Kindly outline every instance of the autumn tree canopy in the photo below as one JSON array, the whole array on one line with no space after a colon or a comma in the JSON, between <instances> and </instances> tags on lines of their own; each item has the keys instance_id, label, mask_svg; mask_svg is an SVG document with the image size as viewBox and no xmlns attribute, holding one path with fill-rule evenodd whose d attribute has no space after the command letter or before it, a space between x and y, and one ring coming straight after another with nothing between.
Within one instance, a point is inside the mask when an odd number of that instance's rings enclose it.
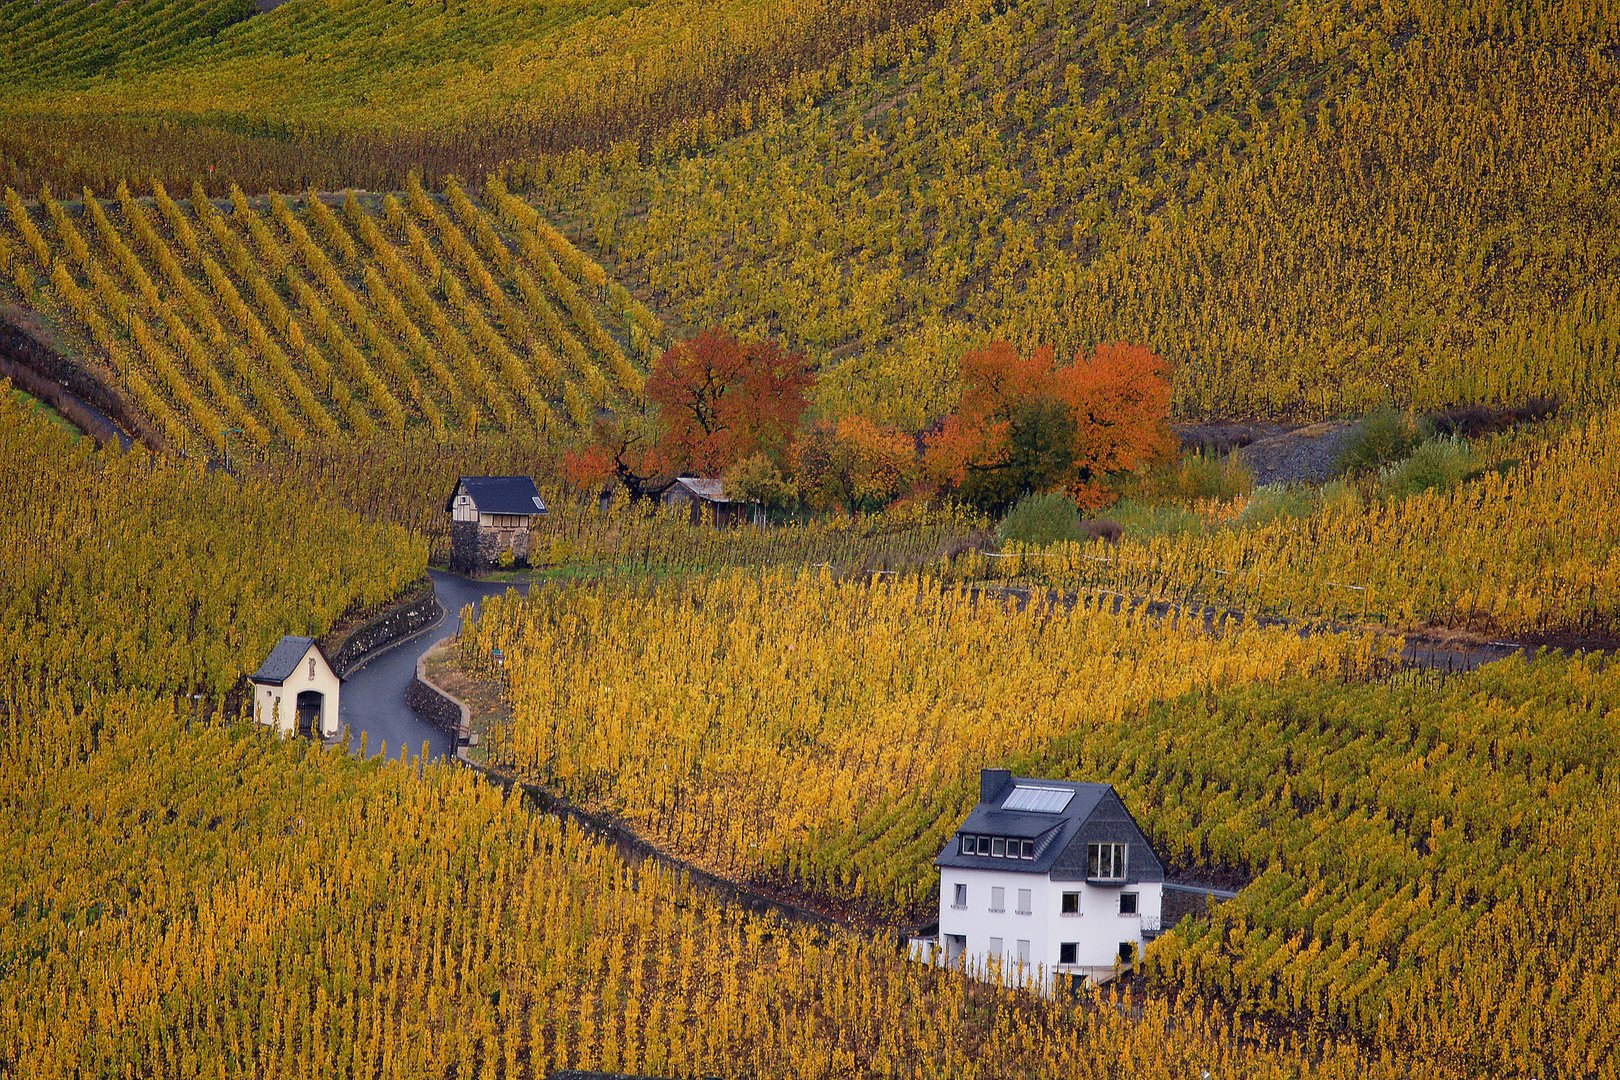
<instances>
[{"instance_id":1,"label":"autumn tree canopy","mask_svg":"<svg viewBox=\"0 0 1620 1080\"><path fill-rule=\"evenodd\" d=\"M795 444L793 457L800 495L812 510L839 508L850 512L879 509L908 490L916 480L918 462L914 437L892 428L881 426L862 416L846 416L834 422L820 423L807 430Z\"/></svg>"},{"instance_id":2,"label":"autumn tree canopy","mask_svg":"<svg viewBox=\"0 0 1620 1080\"><path fill-rule=\"evenodd\" d=\"M1003 510L1024 496L1038 491L1064 490L1086 509L1108 504L1113 497L1106 484L1110 475L1129 471L1174 449L1169 427L1170 373L1168 362L1143 345L1101 344L1090 354L1078 354L1070 364L1058 366L1049 347L1022 358L1010 343L996 342L965 355L961 363L961 399L957 410L928 441L927 464L934 481L957 491L965 501L989 510Z\"/></svg>"},{"instance_id":3,"label":"autumn tree canopy","mask_svg":"<svg viewBox=\"0 0 1620 1080\"><path fill-rule=\"evenodd\" d=\"M646 396L658 408L659 448L673 466L699 474L717 476L736 463L755 454L764 454L781 467L804 410L812 376L805 355L786 351L772 341L743 341L717 330L709 330L688 341L674 344L656 362L646 384Z\"/></svg>"},{"instance_id":4,"label":"autumn tree canopy","mask_svg":"<svg viewBox=\"0 0 1620 1080\"><path fill-rule=\"evenodd\" d=\"M790 446L799 426L812 376L806 358L770 342L743 341L714 329L668 348L655 362L646 384L646 404L597 419L591 442L564 455L563 476L576 487L588 487L618 480L633 499L658 498L680 474L719 476L736 472L742 462L751 462L747 475L763 477L774 469L780 479L788 464Z\"/></svg>"}]
</instances>

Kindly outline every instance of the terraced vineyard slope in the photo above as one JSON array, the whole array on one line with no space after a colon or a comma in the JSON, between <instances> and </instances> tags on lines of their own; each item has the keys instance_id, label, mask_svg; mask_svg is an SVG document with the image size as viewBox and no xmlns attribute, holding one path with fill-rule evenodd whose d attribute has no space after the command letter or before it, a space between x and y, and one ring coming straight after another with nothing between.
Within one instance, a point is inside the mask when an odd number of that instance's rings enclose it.
<instances>
[{"instance_id":1,"label":"terraced vineyard slope","mask_svg":"<svg viewBox=\"0 0 1620 1080\"><path fill-rule=\"evenodd\" d=\"M427 545L400 528L369 523L302 490L205 470L197 463L161 460L140 450L95 449L4 392L0 394L0 489L20 509L0 524L0 698L76 700L127 690L173 698L196 693L216 702L259 663L284 633L319 636L350 610L375 608L394 598L426 572Z\"/></svg>"},{"instance_id":2,"label":"terraced vineyard slope","mask_svg":"<svg viewBox=\"0 0 1620 1080\"><path fill-rule=\"evenodd\" d=\"M308 187L398 189L412 170L425 169L436 187L447 175L480 176L512 160L579 147L605 149L626 138L689 143L713 136L718 112L735 121L854 47L940 8L939 0L560 0L538 4L497 0L294 0L253 18L249 0L79 0L69 3L11 3L0 11L0 87L0 185L106 188L155 176L174 186L198 177L218 196L234 180L253 193Z\"/></svg>"},{"instance_id":3,"label":"terraced vineyard slope","mask_svg":"<svg viewBox=\"0 0 1620 1080\"><path fill-rule=\"evenodd\" d=\"M1179 415L1321 417L1395 403L1427 408L1467 401L1513 402L1542 394L1583 406L1610 397L1620 368L1620 190L1612 176L1620 145L1620 88L1612 4L1332 3L1301 7L1257 0L1212 5L1185 0L1122 4L1098 0L974 0L854 53L828 75L827 90L762 111L748 132L703 153L548 158L514 167L557 217L610 255L622 279L644 283L669 317L757 329L841 363L822 388L825 405L918 427L949 410L954 362L968 344L999 337L1068 354L1102 340L1147 343L1174 363Z\"/></svg>"},{"instance_id":4,"label":"terraced vineyard slope","mask_svg":"<svg viewBox=\"0 0 1620 1080\"><path fill-rule=\"evenodd\" d=\"M86 189L80 201L62 203L46 192L34 205L9 188L0 222L0 287L52 317L84 362L123 390L152 430L172 447L222 452L229 437L258 448L424 432L438 439L454 432L506 432L533 441L588 424L597 408L640 396L643 370L663 333L661 323L523 202L494 182L478 202L454 183L432 196L413 180L404 194L247 198L239 188L218 204L195 187L188 202L177 201L160 183L144 198L123 187L105 202Z\"/></svg>"}]
</instances>

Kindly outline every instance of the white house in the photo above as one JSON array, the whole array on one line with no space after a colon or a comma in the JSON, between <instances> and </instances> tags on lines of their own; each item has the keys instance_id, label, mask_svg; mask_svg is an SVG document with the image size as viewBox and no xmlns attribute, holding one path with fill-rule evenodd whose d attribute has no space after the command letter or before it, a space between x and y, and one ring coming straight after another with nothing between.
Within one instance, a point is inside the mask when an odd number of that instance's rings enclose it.
<instances>
[{"instance_id":1,"label":"white house","mask_svg":"<svg viewBox=\"0 0 1620 1080\"><path fill-rule=\"evenodd\" d=\"M339 735L339 696L341 681L314 640L308 637L284 636L250 680L253 687L253 714L257 722L270 725L283 734L300 734L329 739Z\"/></svg>"},{"instance_id":2,"label":"white house","mask_svg":"<svg viewBox=\"0 0 1620 1080\"><path fill-rule=\"evenodd\" d=\"M998 970L1007 983L1030 983L1048 989L1085 980L1098 984L1135 965L1145 944L1159 934L1164 871L1161 861L1111 785L1014 777L1008 770L986 769L981 772L980 801L938 857L941 887L938 939L914 939L914 950L987 976Z\"/></svg>"}]
</instances>

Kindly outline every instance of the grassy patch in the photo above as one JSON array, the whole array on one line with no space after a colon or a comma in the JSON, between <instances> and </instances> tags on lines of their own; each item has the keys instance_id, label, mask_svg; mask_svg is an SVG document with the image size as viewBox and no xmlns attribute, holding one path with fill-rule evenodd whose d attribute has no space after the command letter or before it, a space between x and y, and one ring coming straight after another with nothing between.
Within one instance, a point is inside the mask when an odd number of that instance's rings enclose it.
<instances>
[{"instance_id":1,"label":"grassy patch","mask_svg":"<svg viewBox=\"0 0 1620 1080\"><path fill-rule=\"evenodd\" d=\"M10 390L15 399L40 418L61 428L76 438L82 434L73 423L49 405L13 385Z\"/></svg>"}]
</instances>

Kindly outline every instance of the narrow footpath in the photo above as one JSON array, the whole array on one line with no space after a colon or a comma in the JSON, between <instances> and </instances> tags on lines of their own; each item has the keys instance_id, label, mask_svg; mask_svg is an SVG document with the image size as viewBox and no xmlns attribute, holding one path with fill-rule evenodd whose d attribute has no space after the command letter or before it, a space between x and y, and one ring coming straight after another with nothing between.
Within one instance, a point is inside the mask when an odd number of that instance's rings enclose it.
<instances>
[{"instance_id":1,"label":"narrow footpath","mask_svg":"<svg viewBox=\"0 0 1620 1080\"><path fill-rule=\"evenodd\" d=\"M388 754L397 756L402 745L408 746L412 759L425 751L429 761L455 752L451 734L419 718L405 703L406 690L414 677L417 659L433 645L459 631L463 606L479 604L485 597L502 595L510 588L526 593L530 585L526 582L517 584L480 582L434 570L430 574L438 601L444 611L444 618L415 637L407 639L369 661L346 677L341 694L340 721L349 726L351 751L358 752L364 735L368 755L378 753L386 746Z\"/></svg>"}]
</instances>

